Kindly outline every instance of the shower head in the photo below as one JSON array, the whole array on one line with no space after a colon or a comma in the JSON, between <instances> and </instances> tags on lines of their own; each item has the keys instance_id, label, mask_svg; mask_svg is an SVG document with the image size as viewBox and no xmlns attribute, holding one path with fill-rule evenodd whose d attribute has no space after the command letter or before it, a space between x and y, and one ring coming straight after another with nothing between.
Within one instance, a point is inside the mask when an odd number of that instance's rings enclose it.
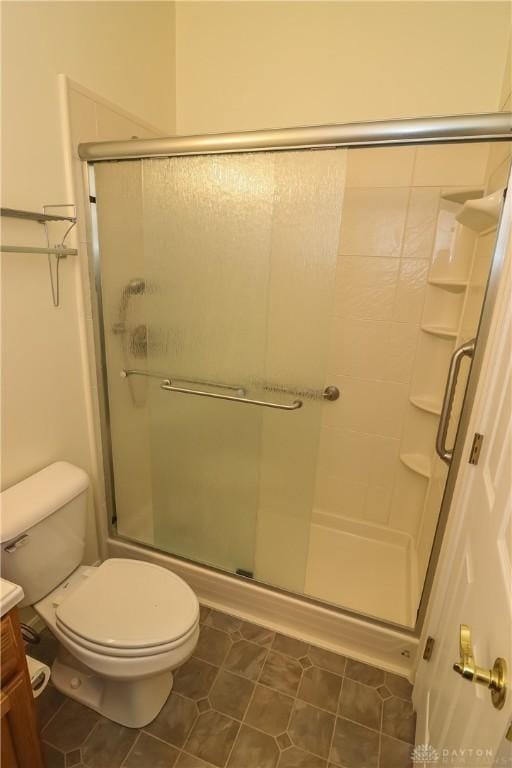
<instances>
[{"instance_id":1,"label":"shower head","mask_svg":"<svg viewBox=\"0 0 512 768\"><path fill-rule=\"evenodd\" d=\"M144 293L146 286L146 281L142 278L132 278L127 284L124 289L124 293L131 295L135 295Z\"/></svg>"},{"instance_id":2,"label":"shower head","mask_svg":"<svg viewBox=\"0 0 512 768\"><path fill-rule=\"evenodd\" d=\"M146 289L146 282L144 278L133 278L123 287L119 308L119 322L115 323L113 329L114 333L121 334L125 332L125 322L130 297L144 294Z\"/></svg>"}]
</instances>

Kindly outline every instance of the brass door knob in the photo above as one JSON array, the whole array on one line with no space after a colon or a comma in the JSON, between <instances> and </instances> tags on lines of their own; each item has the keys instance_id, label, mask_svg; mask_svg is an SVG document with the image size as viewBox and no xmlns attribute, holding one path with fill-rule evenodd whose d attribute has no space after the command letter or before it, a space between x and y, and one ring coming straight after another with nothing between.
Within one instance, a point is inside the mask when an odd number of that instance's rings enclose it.
<instances>
[{"instance_id":1,"label":"brass door knob","mask_svg":"<svg viewBox=\"0 0 512 768\"><path fill-rule=\"evenodd\" d=\"M498 709L502 708L505 702L506 696L507 683L506 679L507 669L506 663L504 659L499 657L495 659L492 669L482 668L475 663L472 645L471 634L470 628L466 625L462 624L460 627L460 660L453 665L453 669L465 679L469 681L484 685L490 689L493 706Z\"/></svg>"}]
</instances>

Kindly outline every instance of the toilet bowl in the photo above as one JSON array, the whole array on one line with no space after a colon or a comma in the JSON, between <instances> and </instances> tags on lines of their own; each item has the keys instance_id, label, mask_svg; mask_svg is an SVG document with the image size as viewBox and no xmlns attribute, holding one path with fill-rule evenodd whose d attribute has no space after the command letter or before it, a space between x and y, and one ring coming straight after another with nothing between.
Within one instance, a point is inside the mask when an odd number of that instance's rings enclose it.
<instances>
[{"instance_id":1,"label":"toilet bowl","mask_svg":"<svg viewBox=\"0 0 512 768\"><path fill-rule=\"evenodd\" d=\"M62 584L33 606L62 646L52 667L52 683L64 694L94 709L110 719L129 727L142 727L154 719L167 699L172 687L172 671L183 664L193 653L199 634L199 606L196 596L183 580L168 570L152 564L128 559L108 559L98 567L80 567Z\"/></svg>"},{"instance_id":2,"label":"toilet bowl","mask_svg":"<svg viewBox=\"0 0 512 768\"><path fill-rule=\"evenodd\" d=\"M162 708L172 689L173 671L192 655L199 636L199 605L196 595L180 577L165 568L139 560L116 558L106 560L99 566L80 566L84 549L87 476L84 471L65 462L57 462L2 493L2 576L23 586L25 597L20 605L31 605L59 641L58 655L52 666L51 678L57 689L106 717L128 727L140 728L152 721Z\"/></svg>"}]
</instances>

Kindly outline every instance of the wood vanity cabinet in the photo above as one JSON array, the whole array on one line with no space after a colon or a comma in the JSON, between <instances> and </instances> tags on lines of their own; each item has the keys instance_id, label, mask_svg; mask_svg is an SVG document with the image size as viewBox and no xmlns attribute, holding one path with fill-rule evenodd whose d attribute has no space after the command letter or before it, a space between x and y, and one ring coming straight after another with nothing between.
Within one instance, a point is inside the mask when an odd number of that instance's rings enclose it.
<instances>
[{"instance_id":1,"label":"wood vanity cabinet","mask_svg":"<svg viewBox=\"0 0 512 768\"><path fill-rule=\"evenodd\" d=\"M0 629L0 659L1 687L0 700L1 722L1 768L43 768L43 762L37 714L25 657L24 645L21 634L17 610L14 608L1 618Z\"/></svg>"}]
</instances>

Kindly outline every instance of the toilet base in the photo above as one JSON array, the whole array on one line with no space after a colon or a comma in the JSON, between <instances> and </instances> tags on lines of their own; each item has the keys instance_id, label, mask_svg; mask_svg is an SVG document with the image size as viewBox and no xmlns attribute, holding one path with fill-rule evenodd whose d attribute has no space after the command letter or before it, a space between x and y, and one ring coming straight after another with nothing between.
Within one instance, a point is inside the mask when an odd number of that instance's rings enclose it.
<instances>
[{"instance_id":1,"label":"toilet base","mask_svg":"<svg viewBox=\"0 0 512 768\"><path fill-rule=\"evenodd\" d=\"M60 649L59 657L52 664L51 679L55 687L65 695L96 711L108 719L130 728L141 728L156 718L165 703L171 691L173 683L173 673L168 671L146 678L131 680L115 680L102 677L86 667L67 652Z\"/></svg>"}]
</instances>

